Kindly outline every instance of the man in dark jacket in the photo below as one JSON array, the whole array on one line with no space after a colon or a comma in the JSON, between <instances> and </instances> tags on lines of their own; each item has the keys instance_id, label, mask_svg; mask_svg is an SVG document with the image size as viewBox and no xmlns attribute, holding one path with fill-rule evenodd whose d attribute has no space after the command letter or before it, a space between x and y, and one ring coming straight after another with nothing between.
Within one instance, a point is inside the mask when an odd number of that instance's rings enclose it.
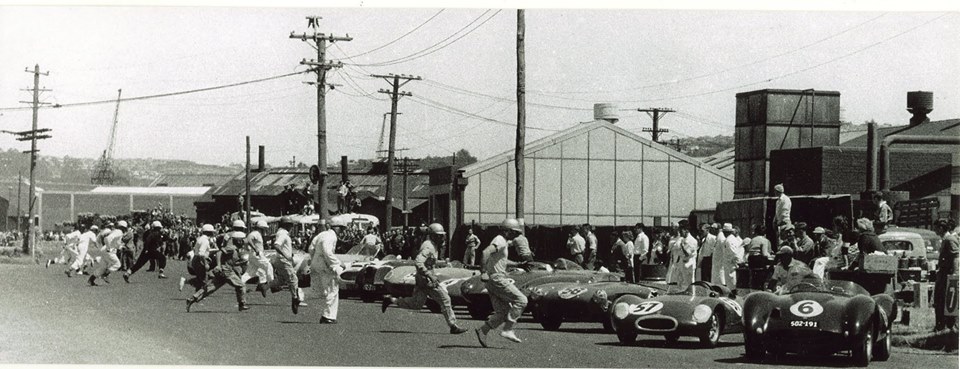
<instances>
[{"instance_id":1,"label":"man in dark jacket","mask_svg":"<svg viewBox=\"0 0 960 369\"><path fill-rule=\"evenodd\" d=\"M855 269L862 269L865 256L878 251L885 253L886 249L875 233L872 220L865 218L861 218L856 221L856 225L859 235L857 242L859 253L855 262Z\"/></svg>"},{"instance_id":2,"label":"man in dark jacket","mask_svg":"<svg viewBox=\"0 0 960 369\"><path fill-rule=\"evenodd\" d=\"M166 257L162 251L162 247L164 242L164 235L162 231L162 225L158 220L151 223L152 228L144 233L144 248L136 262L123 276L125 281L129 283L129 278L141 268L150 260L155 260L159 269L159 273L158 278L163 279L167 278L164 273L164 269L166 266Z\"/></svg>"},{"instance_id":3,"label":"man in dark jacket","mask_svg":"<svg viewBox=\"0 0 960 369\"><path fill-rule=\"evenodd\" d=\"M944 313L946 302L946 295L948 276L958 273L958 254L960 254L960 241L957 236L950 233L952 228L948 221L944 219L940 219L934 224L934 228L937 234L942 238L941 247L939 253L938 267L934 291L933 305L935 312L935 331L950 329L956 331L957 327L957 317L946 317Z\"/></svg>"}]
</instances>

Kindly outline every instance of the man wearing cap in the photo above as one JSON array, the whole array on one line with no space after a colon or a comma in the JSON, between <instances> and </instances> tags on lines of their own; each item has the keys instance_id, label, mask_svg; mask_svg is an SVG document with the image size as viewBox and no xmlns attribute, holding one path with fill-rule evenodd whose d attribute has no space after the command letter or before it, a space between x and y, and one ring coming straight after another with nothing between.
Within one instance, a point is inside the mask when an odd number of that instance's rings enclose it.
<instances>
[{"instance_id":1,"label":"man wearing cap","mask_svg":"<svg viewBox=\"0 0 960 369\"><path fill-rule=\"evenodd\" d=\"M127 222L120 220L115 230L113 228L110 233L104 237L104 244L101 248L102 252L101 260L93 274L89 277L88 281L91 286L96 286L95 280L98 277L105 282L109 283L108 277L110 273L119 270L120 266L120 261L117 255L117 251L122 247L122 239L124 234L127 229Z\"/></svg>"},{"instance_id":2,"label":"man wearing cap","mask_svg":"<svg viewBox=\"0 0 960 369\"><path fill-rule=\"evenodd\" d=\"M700 272L697 277L697 281L711 281L712 279L713 255L720 243L720 239L718 235L720 231L720 227L718 223L713 223L708 226L707 233L698 253L698 268Z\"/></svg>"},{"instance_id":3,"label":"man wearing cap","mask_svg":"<svg viewBox=\"0 0 960 369\"><path fill-rule=\"evenodd\" d=\"M738 264L743 261L744 253L740 239L736 237L734 228L731 223L724 223L722 230L724 237L719 246L714 251L712 283L716 284L723 285L732 290L736 289L736 269Z\"/></svg>"},{"instance_id":4,"label":"man wearing cap","mask_svg":"<svg viewBox=\"0 0 960 369\"><path fill-rule=\"evenodd\" d=\"M865 256L879 251L884 253L886 249L874 231L873 221L867 218L861 218L856 220L856 227L859 233L859 237L857 240L857 247L859 252L854 262L851 264L850 269L854 270L862 268L864 264L864 260Z\"/></svg>"},{"instance_id":5,"label":"man wearing cap","mask_svg":"<svg viewBox=\"0 0 960 369\"><path fill-rule=\"evenodd\" d=\"M249 306L245 304L244 285L241 279L243 272L243 268L245 263L241 255L240 248L242 248L246 235L241 231L233 231L218 254L219 261L217 267L213 268L212 278L208 279L202 289L195 292L191 297L186 300L186 311L190 312L192 305L202 300L210 295L223 286L228 284L234 288L239 311L249 310Z\"/></svg>"},{"instance_id":6,"label":"man wearing cap","mask_svg":"<svg viewBox=\"0 0 960 369\"><path fill-rule=\"evenodd\" d=\"M816 244L812 238L808 234L808 225L804 222L797 222L795 226L795 236L797 248L794 251L794 259L798 260L810 266L815 256L815 252Z\"/></svg>"},{"instance_id":7,"label":"man wearing cap","mask_svg":"<svg viewBox=\"0 0 960 369\"><path fill-rule=\"evenodd\" d=\"M449 295L445 287L440 284L434 270L438 255L437 250L437 245L443 245L446 234L441 224L435 223L428 225L428 235L421 245L415 260L416 271L415 278L415 284L412 296L404 298L396 298L389 296L384 297L380 310L384 313L389 305L394 304L403 309L420 310L428 297L440 305L443 316L451 334L460 334L466 332L465 328L458 326Z\"/></svg>"},{"instance_id":8,"label":"man wearing cap","mask_svg":"<svg viewBox=\"0 0 960 369\"><path fill-rule=\"evenodd\" d=\"M274 241L274 248L279 256L279 263L283 268L277 272L284 274L291 294L291 308L293 313L297 315L301 299L299 293L299 283L295 267L294 254L291 237L289 235L289 230L293 224L291 219L287 217L282 217Z\"/></svg>"},{"instance_id":9,"label":"man wearing cap","mask_svg":"<svg viewBox=\"0 0 960 369\"><path fill-rule=\"evenodd\" d=\"M676 283L678 290L683 291L693 283L694 275L696 266L698 242L689 232L689 223L686 219L679 221L677 226L678 236L671 242L671 246L669 250L671 259L670 266L671 273L668 275L667 284Z\"/></svg>"},{"instance_id":10,"label":"man wearing cap","mask_svg":"<svg viewBox=\"0 0 960 369\"><path fill-rule=\"evenodd\" d=\"M769 281L767 288L774 291L787 291L803 279L808 278L815 275L806 264L793 258L794 252L790 246L782 246L776 256L778 262Z\"/></svg>"},{"instance_id":11,"label":"man wearing cap","mask_svg":"<svg viewBox=\"0 0 960 369\"><path fill-rule=\"evenodd\" d=\"M321 295L320 300L321 324L337 324L337 319L339 300L339 276L344 270L339 259L334 254L339 237L332 227L344 227L339 218L334 218L328 223L322 220L319 226L321 230L313 239L309 248L312 275L317 276L318 282L312 285Z\"/></svg>"},{"instance_id":12,"label":"man wearing cap","mask_svg":"<svg viewBox=\"0 0 960 369\"><path fill-rule=\"evenodd\" d=\"M145 232L143 237L144 247L135 264L126 272L123 275L124 280L129 284L129 278L145 265L149 260L155 260L159 269L159 273L158 278L163 279L167 278L164 273L164 269L166 266L166 257L161 250L163 243L162 223L159 221L153 221L150 229Z\"/></svg>"},{"instance_id":13,"label":"man wearing cap","mask_svg":"<svg viewBox=\"0 0 960 369\"><path fill-rule=\"evenodd\" d=\"M97 225L92 225L83 233L81 233L77 240L77 255L66 272L67 277L72 277L73 272L79 274L85 265L88 258L93 258L88 253L92 245L94 249L98 248L97 244L96 233L98 229Z\"/></svg>"},{"instance_id":14,"label":"man wearing cap","mask_svg":"<svg viewBox=\"0 0 960 369\"><path fill-rule=\"evenodd\" d=\"M64 264L68 266L67 272L69 270L69 266L72 265L77 256L77 245L81 233L76 227L74 230L63 237L64 244L63 244L61 252L57 258L48 260L45 267L55 264Z\"/></svg>"},{"instance_id":15,"label":"man wearing cap","mask_svg":"<svg viewBox=\"0 0 960 369\"><path fill-rule=\"evenodd\" d=\"M527 304L527 298L514 284L514 280L509 278L506 269L508 265L516 264L508 260L508 242L521 234L523 230L519 222L515 219L505 219L501 225L501 234L495 237L483 251L483 272L480 277L485 283L494 311L480 328L474 329L481 346L487 347L487 333L503 324L500 336L510 341L520 343L521 339L516 336L513 327L522 314Z\"/></svg>"},{"instance_id":16,"label":"man wearing cap","mask_svg":"<svg viewBox=\"0 0 960 369\"><path fill-rule=\"evenodd\" d=\"M257 291L261 292L262 296L266 297L268 285L273 279L274 274L270 263L264 252L264 241L261 231L269 227L264 219L255 221L254 226L245 238L244 247L246 251L248 262L247 268L242 277L244 283L255 277L258 279Z\"/></svg>"}]
</instances>

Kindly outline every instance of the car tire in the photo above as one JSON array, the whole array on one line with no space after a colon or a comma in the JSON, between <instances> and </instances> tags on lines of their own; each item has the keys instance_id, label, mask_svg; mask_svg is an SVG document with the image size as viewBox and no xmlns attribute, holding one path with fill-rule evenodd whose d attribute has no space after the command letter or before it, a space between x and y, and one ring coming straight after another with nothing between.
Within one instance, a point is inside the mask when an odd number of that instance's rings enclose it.
<instances>
[{"instance_id":1,"label":"car tire","mask_svg":"<svg viewBox=\"0 0 960 369\"><path fill-rule=\"evenodd\" d=\"M622 344L632 344L636 342L637 337L637 333L631 330L618 330L616 334L617 334L618 341Z\"/></svg>"},{"instance_id":2,"label":"car tire","mask_svg":"<svg viewBox=\"0 0 960 369\"><path fill-rule=\"evenodd\" d=\"M665 334L665 340L667 345L670 346L674 346L678 343L680 335L676 333L667 333L669 334Z\"/></svg>"},{"instance_id":3,"label":"car tire","mask_svg":"<svg viewBox=\"0 0 960 369\"><path fill-rule=\"evenodd\" d=\"M603 319L602 324L604 332L609 333L615 333L616 331L616 327L613 323L612 321L612 317L608 316L604 318Z\"/></svg>"},{"instance_id":4,"label":"car tire","mask_svg":"<svg viewBox=\"0 0 960 369\"><path fill-rule=\"evenodd\" d=\"M557 315L543 312L538 312L535 316L536 319L541 325L545 330L552 331L558 331L563 322L562 317Z\"/></svg>"},{"instance_id":5,"label":"car tire","mask_svg":"<svg viewBox=\"0 0 960 369\"><path fill-rule=\"evenodd\" d=\"M872 332L868 331L867 330L857 342L855 347L853 349L853 358L854 364L860 367L867 367L872 359L873 349L873 337Z\"/></svg>"},{"instance_id":6,"label":"car tire","mask_svg":"<svg viewBox=\"0 0 960 369\"><path fill-rule=\"evenodd\" d=\"M874 346L873 353L873 359L877 361L887 361L889 358L892 344L891 339L891 332L890 328L886 328L885 337Z\"/></svg>"},{"instance_id":7,"label":"car tire","mask_svg":"<svg viewBox=\"0 0 960 369\"><path fill-rule=\"evenodd\" d=\"M764 349L761 343L761 338L752 334L748 334L744 336L745 355L748 360L756 363L761 362L764 355Z\"/></svg>"},{"instance_id":8,"label":"car tire","mask_svg":"<svg viewBox=\"0 0 960 369\"><path fill-rule=\"evenodd\" d=\"M442 312L442 308L439 303L431 299L427 299L426 303L425 304L428 310L433 313L437 314Z\"/></svg>"},{"instance_id":9,"label":"car tire","mask_svg":"<svg viewBox=\"0 0 960 369\"><path fill-rule=\"evenodd\" d=\"M722 330L722 322L717 311L714 311L706 323L706 328L699 336L701 343L707 347L712 348L717 346Z\"/></svg>"},{"instance_id":10,"label":"car tire","mask_svg":"<svg viewBox=\"0 0 960 369\"><path fill-rule=\"evenodd\" d=\"M469 314L473 319L478 320L486 320L491 312L485 309L478 307L473 304L468 304L467 308Z\"/></svg>"}]
</instances>

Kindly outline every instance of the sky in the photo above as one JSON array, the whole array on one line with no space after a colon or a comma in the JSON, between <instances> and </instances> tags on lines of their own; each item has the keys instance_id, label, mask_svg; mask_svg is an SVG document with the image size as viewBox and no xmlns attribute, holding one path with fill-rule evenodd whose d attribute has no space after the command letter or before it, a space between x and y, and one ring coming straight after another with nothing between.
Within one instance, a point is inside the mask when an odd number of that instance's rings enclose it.
<instances>
[{"instance_id":1,"label":"sky","mask_svg":"<svg viewBox=\"0 0 960 369\"><path fill-rule=\"evenodd\" d=\"M308 31L306 15L321 15L319 32L354 38L328 47L326 59L342 61L345 65L328 73L328 82L340 85L327 92L328 162L335 163L342 154L354 159L375 157L385 113L391 111L388 96L376 91L389 88L387 81L369 75L390 73L422 76L401 88L413 96L400 98L396 147L409 149L398 156L447 155L463 147L481 159L512 149L516 135L516 13L515 9L172 7L22 6L0 5L0 130L29 130L32 113L20 101L32 98L21 90L32 85L32 75L23 71L37 64L51 75L41 77L42 101L63 105L116 99L119 88L125 98L197 89L265 78L305 70L299 61L317 57L313 47L288 35ZM915 12L881 10L833 11L583 9L527 9L525 34L528 142L593 119L593 103L614 103L622 110L619 125L638 134L651 120L636 108L664 107L677 110L661 119L665 138L733 134L736 93L767 88L834 90L841 93L842 119L858 123L871 119L882 123L907 124L906 93L914 90L934 91L933 121L960 117L960 15L956 9ZM181 159L211 164L242 163L245 138L265 147L267 163L279 167L293 160L316 163L316 93L310 73L217 90L120 103L115 157ZM39 110L39 127L52 129L52 138L38 144L43 155L95 158L106 148L116 104L108 103ZM28 144L0 134L0 149L28 150Z\"/></svg>"}]
</instances>

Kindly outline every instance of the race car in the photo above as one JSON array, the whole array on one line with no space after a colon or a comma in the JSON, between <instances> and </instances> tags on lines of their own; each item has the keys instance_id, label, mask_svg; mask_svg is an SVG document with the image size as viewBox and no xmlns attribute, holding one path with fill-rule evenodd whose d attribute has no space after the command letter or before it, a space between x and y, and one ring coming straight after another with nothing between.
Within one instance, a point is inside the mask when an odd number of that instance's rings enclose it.
<instances>
[{"instance_id":1,"label":"race car","mask_svg":"<svg viewBox=\"0 0 960 369\"><path fill-rule=\"evenodd\" d=\"M870 295L863 287L850 281L828 280L824 281L817 278L806 278L777 294L761 291L748 295L744 304L743 330L746 355L751 360L762 360L765 352L778 356L788 353L827 355L849 350L855 363L860 366L867 366L871 360L885 361L889 358L891 345L891 326L896 317L897 309L893 298L886 294Z\"/></svg>"},{"instance_id":2,"label":"race car","mask_svg":"<svg viewBox=\"0 0 960 369\"><path fill-rule=\"evenodd\" d=\"M398 259L389 255L381 261L365 265L360 271L356 279L356 283L358 287L361 300L365 302L373 302L382 297L386 292L384 285L384 277L391 271L397 267L404 266L413 266L416 261L409 259Z\"/></svg>"},{"instance_id":3,"label":"race car","mask_svg":"<svg viewBox=\"0 0 960 369\"><path fill-rule=\"evenodd\" d=\"M698 337L703 345L714 348L719 341L720 335L728 333L738 333L742 328L742 300L736 297L726 287L700 281L683 290L669 290L665 293L651 298L628 294L614 300L611 310L611 319L619 341L623 344L630 344L635 342L638 334L663 335L669 345L675 344L681 336L691 336Z\"/></svg>"},{"instance_id":4,"label":"race car","mask_svg":"<svg viewBox=\"0 0 960 369\"><path fill-rule=\"evenodd\" d=\"M563 282L574 283L578 282L584 284L600 282L620 281L623 275L616 273L608 273L576 269L575 264L570 266L560 260L548 265L541 263L528 263L526 268L512 268L508 270L509 277L514 280L515 286L529 299L533 288L545 284ZM486 319L493 310L486 287L479 275L463 282L461 286L461 293L466 301L469 314L475 319ZM556 269L557 266L572 268L566 270Z\"/></svg>"},{"instance_id":5,"label":"race car","mask_svg":"<svg viewBox=\"0 0 960 369\"><path fill-rule=\"evenodd\" d=\"M532 288L530 293L528 306L534 318L547 330L558 330L563 322L600 322L606 330L612 331L613 327L609 312L613 300L628 294L644 298L652 297L666 290L666 284L638 284L623 282L600 282L591 284L560 282L540 285Z\"/></svg>"}]
</instances>

